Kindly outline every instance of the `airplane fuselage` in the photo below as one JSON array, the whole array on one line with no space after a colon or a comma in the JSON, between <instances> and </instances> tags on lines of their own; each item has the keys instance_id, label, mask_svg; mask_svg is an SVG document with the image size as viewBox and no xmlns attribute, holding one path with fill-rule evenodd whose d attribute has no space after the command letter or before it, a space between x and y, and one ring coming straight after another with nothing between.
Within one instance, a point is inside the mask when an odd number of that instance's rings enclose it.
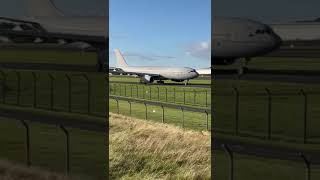
<instances>
[{"instance_id":1,"label":"airplane fuselage","mask_svg":"<svg viewBox=\"0 0 320 180\"><path fill-rule=\"evenodd\" d=\"M156 77L158 76L154 76L154 78L157 78L153 80L167 80L165 79L171 80L182 81L192 79L198 77L199 74L193 69L191 68L184 67L180 68L174 67L144 67L140 66L140 67L131 66L129 67L121 67L121 69L125 72L127 72L139 74L156 74L160 76Z\"/></svg>"}]
</instances>

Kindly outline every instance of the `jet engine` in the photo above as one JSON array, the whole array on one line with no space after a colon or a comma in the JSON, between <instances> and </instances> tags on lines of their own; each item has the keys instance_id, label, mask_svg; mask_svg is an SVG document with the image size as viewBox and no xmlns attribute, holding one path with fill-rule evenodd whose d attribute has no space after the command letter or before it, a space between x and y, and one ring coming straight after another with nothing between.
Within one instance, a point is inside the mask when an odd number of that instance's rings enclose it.
<instances>
[{"instance_id":1,"label":"jet engine","mask_svg":"<svg viewBox=\"0 0 320 180\"><path fill-rule=\"evenodd\" d=\"M152 76L148 75L145 75L140 78L140 82L145 83L153 83L154 79Z\"/></svg>"}]
</instances>

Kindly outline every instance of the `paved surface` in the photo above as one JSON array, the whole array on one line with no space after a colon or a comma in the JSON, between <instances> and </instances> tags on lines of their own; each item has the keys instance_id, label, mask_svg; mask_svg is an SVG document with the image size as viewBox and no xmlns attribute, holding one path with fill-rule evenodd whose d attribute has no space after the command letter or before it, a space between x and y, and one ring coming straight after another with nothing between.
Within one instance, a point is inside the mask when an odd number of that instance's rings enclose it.
<instances>
[{"instance_id":1,"label":"paved surface","mask_svg":"<svg viewBox=\"0 0 320 180\"><path fill-rule=\"evenodd\" d=\"M153 84L148 84L146 85L159 86L173 86L186 87L202 88L211 88L211 85L209 84L194 84L190 83L186 86L184 84L178 83L171 83L163 84L151 83ZM137 84L142 84L138 82L131 82L115 81L110 81L110 83L128 84L132 84L136 85Z\"/></svg>"}]
</instances>

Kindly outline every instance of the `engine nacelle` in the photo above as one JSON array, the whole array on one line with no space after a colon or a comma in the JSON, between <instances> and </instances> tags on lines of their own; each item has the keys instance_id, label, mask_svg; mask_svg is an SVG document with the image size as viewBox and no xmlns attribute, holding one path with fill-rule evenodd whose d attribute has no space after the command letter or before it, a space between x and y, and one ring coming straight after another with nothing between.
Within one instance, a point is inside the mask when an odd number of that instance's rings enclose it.
<instances>
[{"instance_id":1,"label":"engine nacelle","mask_svg":"<svg viewBox=\"0 0 320 180\"><path fill-rule=\"evenodd\" d=\"M154 79L152 76L148 75L145 75L140 78L140 82L147 83L153 83Z\"/></svg>"}]
</instances>

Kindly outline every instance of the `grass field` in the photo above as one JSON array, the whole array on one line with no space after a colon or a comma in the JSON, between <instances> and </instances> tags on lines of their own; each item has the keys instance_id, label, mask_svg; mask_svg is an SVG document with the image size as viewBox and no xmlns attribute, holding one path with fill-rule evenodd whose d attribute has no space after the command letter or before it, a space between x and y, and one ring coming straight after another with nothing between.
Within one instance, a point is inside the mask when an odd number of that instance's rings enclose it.
<instances>
[{"instance_id":1,"label":"grass field","mask_svg":"<svg viewBox=\"0 0 320 180\"><path fill-rule=\"evenodd\" d=\"M289 70L320 70L320 58L312 58L292 57L288 58L284 57L256 57L258 58L253 58L249 63L247 67L250 69L251 68L264 69L271 69L275 70L279 69L284 70L282 69ZM235 68L239 65L235 64L234 65L226 66L218 66L220 65L215 66L215 68L220 69L231 68Z\"/></svg>"},{"instance_id":2,"label":"grass field","mask_svg":"<svg viewBox=\"0 0 320 180\"><path fill-rule=\"evenodd\" d=\"M209 107L211 106L211 93L210 88L201 88L174 86L155 86L135 84L109 83L109 94L112 95L122 96L155 101L166 102L171 103L188 105L192 106Z\"/></svg>"},{"instance_id":3,"label":"grass field","mask_svg":"<svg viewBox=\"0 0 320 180\"><path fill-rule=\"evenodd\" d=\"M49 172L45 170L37 168L29 168L20 164L14 164L10 162L2 160L0 160L0 179L5 180L21 180L19 179L28 180L70 180L77 179L81 180L81 177L73 177L67 176L61 173L55 173Z\"/></svg>"},{"instance_id":4,"label":"grass field","mask_svg":"<svg viewBox=\"0 0 320 180\"><path fill-rule=\"evenodd\" d=\"M70 128L68 130L70 134L70 170L72 175L84 177L84 179L104 179L106 175L105 171L106 166L105 151L106 148L105 143L106 141L104 133L100 133ZM65 137L61 129L57 126L34 123L30 123L30 149L31 163L33 167L40 167L49 171L64 173L65 169ZM0 157L4 157L9 160L18 163L26 163L25 152L25 129L19 121L8 119L1 119L0 121L0 141L1 145L0 152Z\"/></svg>"},{"instance_id":5,"label":"grass field","mask_svg":"<svg viewBox=\"0 0 320 180\"><path fill-rule=\"evenodd\" d=\"M36 49L28 49L6 48L1 48L0 53L0 62L21 63L37 63L60 64L67 64L90 65L94 65L96 62L97 57L96 53L92 52L69 51L65 50L66 51L60 50L49 50L41 49L41 50L34 48Z\"/></svg>"},{"instance_id":6,"label":"grass field","mask_svg":"<svg viewBox=\"0 0 320 180\"><path fill-rule=\"evenodd\" d=\"M306 179L306 174L305 165L302 159L300 162L264 158L253 156L246 155L234 154L234 175L235 179L256 180L256 179L263 180L284 180L282 179L289 180ZM215 165L213 175L213 179L229 179L229 159L225 152L219 150L215 150ZM319 166L315 165L311 165L311 179L316 179L320 178L320 170Z\"/></svg>"},{"instance_id":7,"label":"grass field","mask_svg":"<svg viewBox=\"0 0 320 180\"><path fill-rule=\"evenodd\" d=\"M318 141L320 136L318 129L320 128L320 124L318 120L320 116L319 106L320 94L320 85L310 84L301 84L274 82L243 81L221 80L216 80L214 85L213 94L215 111L217 112L214 119L215 127L230 133L234 133L236 116L236 96L233 88L237 87L239 91L239 118L238 120L240 132L257 136L264 137L267 135L268 119L268 104L269 100L265 88L269 89L271 93L271 130L272 134L275 139L287 139L301 142L304 134L305 105L304 107L305 98L300 91L302 88L307 94L307 136L310 141Z\"/></svg>"},{"instance_id":8,"label":"grass field","mask_svg":"<svg viewBox=\"0 0 320 180\"><path fill-rule=\"evenodd\" d=\"M109 157L110 165L109 169L110 173L109 179L185 179L210 179L211 175L210 166L211 168L210 155L210 133L206 132L190 131L186 131L171 125L166 125L152 122L147 122L143 120L133 119L127 117L110 114L110 146Z\"/></svg>"},{"instance_id":9,"label":"grass field","mask_svg":"<svg viewBox=\"0 0 320 180\"><path fill-rule=\"evenodd\" d=\"M172 124L182 127L190 129L201 130L206 130L207 127L211 128L211 117L209 113L208 119L208 127L207 125L206 113L199 113L184 111L184 122L182 118L182 114L183 115L181 110L173 109L169 108L165 108L164 119L165 123ZM120 109L119 113L125 115L141 119L145 119L145 105L138 103L132 103L131 108L132 106L132 111L130 116L130 106L128 102L124 101L119 101L119 109ZM159 106L155 106L147 105L147 120L157 122L162 122L162 108ZM109 99L109 112L117 113L117 104L115 100Z\"/></svg>"},{"instance_id":10,"label":"grass field","mask_svg":"<svg viewBox=\"0 0 320 180\"><path fill-rule=\"evenodd\" d=\"M95 73L80 73L86 75L87 75L90 80L90 95L88 92L88 81L78 73L57 72L37 71L19 70L20 76L21 76L20 83L17 75L15 71L7 70L2 70L6 75L6 79L5 83L3 75L0 78L4 88L1 92L0 98L3 103L3 98L7 104L15 104L20 106L24 106L60 111L69 112L69 100L71 100L71 107L70 105L71 112L80 113L86 113L91 112L88 114L102 116L106 114L105 88L105 78L103 74ZM71 97L69 97L69 86L66 74L70 75L71 81L71 92L70 90ZM34 82L34 78L32 72L35 72L36 76L36 83ZM50 79L49 73L52 75L53 81ZM88 94L90 99L88 104Z\"/></svg>"},{"instance_id":11,"label":"grass field","mask_svg":"<svg viewBox=\"0 0 320 180\"><path fill-rule=\"evenodd\" d=\"M113 75L109 76L109 78L110 82L114 81L131 82L139 82L139 78L131 76L124 76L116 75ZM203 84L210 85L211 83L211 79L195 78L197 79L193 79L189 80L189 83L192 84ZM175 84L179 84L184 85L184 82L174 82L170 80L164 80L165 84L170 84L174 83Z\"/></svg>"}]
</instances>

